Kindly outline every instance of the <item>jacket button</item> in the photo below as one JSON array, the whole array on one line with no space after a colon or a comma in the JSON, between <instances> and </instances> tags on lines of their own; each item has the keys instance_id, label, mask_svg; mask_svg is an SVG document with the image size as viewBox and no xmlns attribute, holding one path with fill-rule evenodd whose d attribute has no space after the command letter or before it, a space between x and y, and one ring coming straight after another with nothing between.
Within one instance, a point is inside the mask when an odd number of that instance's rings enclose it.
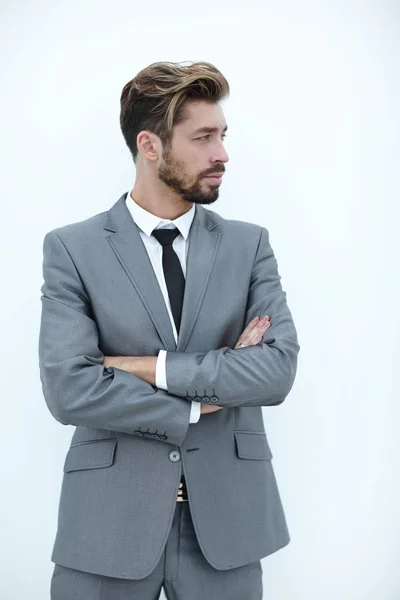
<instances>
[{"instance_id":1,"label":"jacket button","mask_svg":"<svg viewBox=\"0 0 400 600\"><path fill-rule=\"evenodd\" d=\"M210 400L212 400L210 401L214 403L218 402L219 398L216 396L211 396Z\"/></svg>"},{"instance_id":2,"label":"jacket button","mask_svg":"<svg viewBox=\"0 0 400 600\"><path fill-rule=\"evenodd\" d=\"M188 395L185 397L185 400L190 401L192 401L193 397L192 399L192 396Z\"/></svg>"},{"instance_id":3,"label":"jacket button","mask_svg":"<svg viewBox=\"0 0 400 600\"><path fill-rule=\"evenodd\" d=\"M169 453L169 459L173 462L178 462L180 459L180 453L177 451L173 451Z\"/></svg>"}]
</instances>

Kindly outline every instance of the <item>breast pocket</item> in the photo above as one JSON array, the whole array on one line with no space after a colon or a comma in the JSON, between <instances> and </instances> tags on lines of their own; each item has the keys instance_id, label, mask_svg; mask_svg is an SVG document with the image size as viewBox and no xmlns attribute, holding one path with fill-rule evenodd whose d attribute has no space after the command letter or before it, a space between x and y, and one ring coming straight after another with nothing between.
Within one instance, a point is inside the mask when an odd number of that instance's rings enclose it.
<instances>
[{"instance_id":1,"label":"breast pocket","mask_svg":"<svg viewBox=\"0 0 400 600\"><path fill-rule=\"evenodd\" d=\"M265 432L235 431L234 432L236 447L238 457L243 459L262 460L271 460L273 457L268 442L267 437Z\"/></svg>"},{"instance_id":2,"label":"breast pocket","mask_svg":"<svg viewBox=\"0 0 400 600\"><path fill-rule=\"evenodd\" d=\"M70 447L67 453L63 470L67 472L90 469L99 469L109 467L114 463L117 440L116 438L99 440L91 440L75 444Z\"/></svg>"}]
</instances>

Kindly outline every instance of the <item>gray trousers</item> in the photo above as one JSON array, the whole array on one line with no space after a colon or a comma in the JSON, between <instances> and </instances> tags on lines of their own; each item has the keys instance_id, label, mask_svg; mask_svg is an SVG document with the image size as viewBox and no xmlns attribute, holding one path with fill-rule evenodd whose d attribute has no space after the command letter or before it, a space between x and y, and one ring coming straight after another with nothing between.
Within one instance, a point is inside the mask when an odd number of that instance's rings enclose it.
<instances>
[{"instance_id":1,"label":"gray trousers","mask_svg":"<svg viewBox=\"0 0 400 600\"><path fill-rule=\"evenodd\" d=\"M257 561L238 568L223 571L214 569L205 559L198 544L192 521L188 502L177 502L173 522L166 546L157 565L151 574L141 580L128 580L92 574L68 568L55 564L51 582L51 600L158 600L163 587L167 600L262 600L263 593L261 561Z\"/></svg>"}]
</instances>

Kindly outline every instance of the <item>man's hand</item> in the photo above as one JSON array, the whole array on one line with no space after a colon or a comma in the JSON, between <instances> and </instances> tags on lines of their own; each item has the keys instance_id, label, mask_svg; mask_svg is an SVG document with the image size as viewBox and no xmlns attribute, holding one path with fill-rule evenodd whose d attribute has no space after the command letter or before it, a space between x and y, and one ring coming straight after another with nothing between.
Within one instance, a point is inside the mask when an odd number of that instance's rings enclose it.
<instances>
[{"instance_id":1,"label":"man's hand","mask_svg":"<svg viewBox=\"0 0 400 600\"><path fill-rule=\"evenodd\" d=\"M200 414L204 414L216 412L217 411L222 409L224 408L216 405L209 405L211 404L201 402L200 410Z\"/></svg>"},{"instance_id":2,"label":"man's hand","mask_svg":"<svg viewBox=\"0 0 400 600\"><path fill-rule=\"evenodd\" d=\"M239 338L234 348L240 348L240 344L244 344L246 346L255 345L261 341L264 334L270 326L269 316L265 316L260 320L259 317L255 317L248 325L242 333Z\"/></svg>"}]
</instances>

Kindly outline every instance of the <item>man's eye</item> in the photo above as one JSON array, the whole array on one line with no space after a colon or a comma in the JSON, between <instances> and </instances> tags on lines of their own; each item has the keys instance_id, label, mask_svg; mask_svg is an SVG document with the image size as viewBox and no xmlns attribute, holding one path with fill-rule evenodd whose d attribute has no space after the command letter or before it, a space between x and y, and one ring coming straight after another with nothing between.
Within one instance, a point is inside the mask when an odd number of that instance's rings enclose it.
<instances>
[{"instance_id":1,"label":"man's eye","mask_svg":"<svg viewBox=\"0 0 400 600\"><path fill-rule=\"evenodd\" d=\"M197 139L201 140L205 139L209 139L210 138L210 134L207 134L207 135L197 138ZM221 138L224 140L227 136L226 134L222 134Z\"/></svg>"}]
</instances>

